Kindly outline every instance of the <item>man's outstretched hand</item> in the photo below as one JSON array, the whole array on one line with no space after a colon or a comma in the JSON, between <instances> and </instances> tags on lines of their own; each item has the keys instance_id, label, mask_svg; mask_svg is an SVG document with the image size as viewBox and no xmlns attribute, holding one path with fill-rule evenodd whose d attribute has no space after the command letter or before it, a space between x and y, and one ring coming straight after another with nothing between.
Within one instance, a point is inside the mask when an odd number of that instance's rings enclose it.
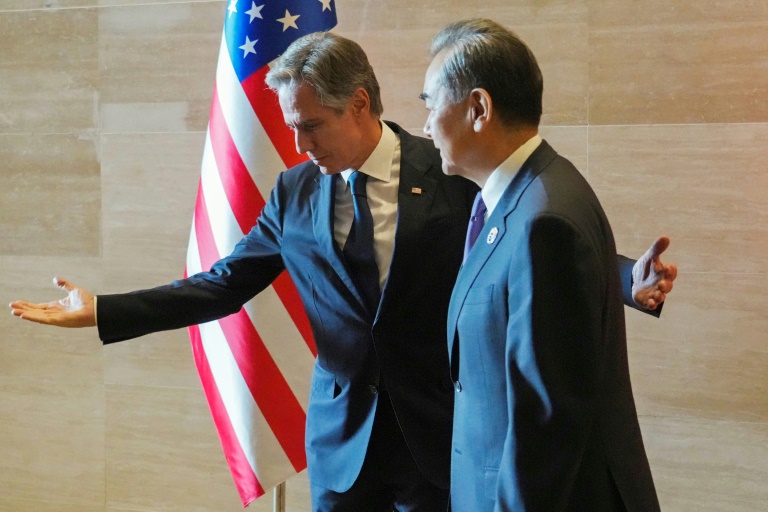
<instances>
[{"instance_id":1,"label":"man's outstretched hand","mask_svg":"<svg viewBox=\"0 0 768 512\"><path fill-rule=\"evenodd\" d=\"M665 264L661 262L660 255L666 250L670 243L670 238L661 235L652 245L642 257L638 259L633 268L632 274L633 278L632 291L633 298L639 306L649 310L654 310L666 299L666 295L672 290L674 281L677 275L677 267L674 263Z\"/></svg>"},{"instance_id":2,"label":"man's outstretched hand","mask_svg":"<svg viewBox=\"0 0 768 512\"><path fill-rule=\"evenodd\" d=\"M74 328L95 326L96 322L93 295L86 290L75 285L57 276L53 281L55 285L67 293L67 297L57 301L37 304L21 300L10 303L13 315L26 320L43 324Z\"/></svg>"}]
</instances>

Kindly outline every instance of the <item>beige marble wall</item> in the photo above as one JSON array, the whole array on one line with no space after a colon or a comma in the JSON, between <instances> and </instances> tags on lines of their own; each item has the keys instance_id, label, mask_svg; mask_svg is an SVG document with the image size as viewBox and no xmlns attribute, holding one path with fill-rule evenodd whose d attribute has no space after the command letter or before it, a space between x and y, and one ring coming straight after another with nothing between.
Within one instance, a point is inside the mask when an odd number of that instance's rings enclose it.
<instances>
[{"instance_id":1,"label":"beige marble wall","mask_svg":"<svg viewBox=\"0 0 768 512\"><path fill-rule=\"evenodd\" d=\"M338 0L340 33L358 40L367 50L382 84L386 117L418 133L425 118L420 93L429 39L442 24L476 14L494 18L515 29L535 51L545 75L544 136L583 171L599 194L612 222L621 252L637 256L660 233L673 237L668 257L681 267L675 290L659 321L631 311L627 313L632 374L643 430L663 508L672 511L758 511L768 503L768 299L768 201L768 3L749 0L713 1L555 0L551 1L467 0L462 2ZM41 301L58 297L49 280L60 274L98 292L116 292L166 282L182 273L226 0L0 0L0 303L21 297ZM234 511L240 508L192 363L186 331L168 332L102 348L93 329L70 331L31 325L0 315L0 512ZM288 482L288 510L308 510L308 488L304 473ZM272 510L269 496L251 505L253 510Z\"/></svg>"}]
</instances>

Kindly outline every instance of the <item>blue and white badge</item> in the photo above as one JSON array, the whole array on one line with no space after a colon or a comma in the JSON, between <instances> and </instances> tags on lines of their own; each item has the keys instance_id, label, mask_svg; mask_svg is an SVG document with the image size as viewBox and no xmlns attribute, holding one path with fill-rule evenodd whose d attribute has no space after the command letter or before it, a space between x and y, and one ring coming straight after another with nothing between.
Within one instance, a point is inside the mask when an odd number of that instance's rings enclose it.
<instances>
[{"instance_id":1,"label":"blue and white badge","mask_svg":"<svg viewBox=\"0 0 768 512\"><path fill-rule=\"evenodd\" d=\"M493 227L490 231L488 235L486 240L487 244L492 244L495 240L497 236L499 231L497 227Z\"/></svg>"}]
</instances>

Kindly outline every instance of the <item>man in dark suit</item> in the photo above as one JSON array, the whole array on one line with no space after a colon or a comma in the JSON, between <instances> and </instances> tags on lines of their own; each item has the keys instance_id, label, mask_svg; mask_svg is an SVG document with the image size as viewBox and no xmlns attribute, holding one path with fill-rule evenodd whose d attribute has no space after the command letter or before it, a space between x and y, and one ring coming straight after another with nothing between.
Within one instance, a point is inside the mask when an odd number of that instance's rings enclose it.
<instances>
[{"instance_id":1,"label":"man in dark suit","mask_svg":"<svg viewBox=\"0 0 768 512\"><path fill-rule=\"evenodd\" d=\"M312 159L281 174L255 227L230 254L207 271L156 289L96 297L64 280L59 283L83 304L75 309L15 302L14 314L37 322L73 326L98 325L99 335L107 343L212 320L234 312L287 269L297 287L310 320L318 351L307 415L306 443L313 507L317 511L442 511L447 507L453 394L445 345L448 301L461 261L465 232L477 186L462 178L443 175L438 153L430 141L412 136L393 123L382 123L378 83L362 49L356 43L329 33L309 35L294 43L273 67L267 81L278 94L285 121L295 132L297 150ZM664 288L654 277L636 296L660 298ZM351 194L364 174L367 207ZM368 254L357 244L367 238Z\"/></svg>"},{"instance_id":2,"label":"man in dark suit","mask_svg":"<svg viewBox=\"0 0 768 512\"><path fill-rule=\"evenodd\" d=\"M595 195L578 170L538 136L543 82L536 60L525 44L505 28L489 20L468 20L445 27L432 41L432 62L426 74L423 95L430 114L424 129L440 151L445 172L466 176L480 187L467 237L467 254L451 298L448 322L450 365L456 391L451 469L451 501L454 512L511 511L651 511L660 509L642 440L629 379L620 276L611 228Z\"/></svg>"}]
</instances>

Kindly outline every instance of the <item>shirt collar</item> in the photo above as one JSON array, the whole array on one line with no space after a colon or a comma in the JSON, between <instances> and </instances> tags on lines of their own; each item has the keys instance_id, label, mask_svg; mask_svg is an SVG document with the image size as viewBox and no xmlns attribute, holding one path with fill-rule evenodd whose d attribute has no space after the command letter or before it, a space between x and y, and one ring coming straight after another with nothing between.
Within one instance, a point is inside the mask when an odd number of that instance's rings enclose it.
<instances>
[{"instance_id":1,"label":"shirt collar","mask_svg":"<svg viewBox=\"0 0 768 512\"><path fill-rule=\"evenodd\" d=\"M392 163L397 140L396 135L388 125L379 121L382 128L382 135L376 147L369 157L360 168L359 171L369 176L388 183L391 179ZM355 169L347 169L340 172L346 183Z\"/></svg>"},{"instance_id":2,"label":"shirt collar","mask_svg":"<svg viewBox=\"0 0 768 512\"><path fill-rule=\"evenodd\" d=\"M482 190L482 197L487 209L486 219L490 216L498 203L507 187L525 162L538 147L542 143L542 139L537 133L522 145L497 168L495 169L486 182Z\"/></svg>"}]
</instances>

